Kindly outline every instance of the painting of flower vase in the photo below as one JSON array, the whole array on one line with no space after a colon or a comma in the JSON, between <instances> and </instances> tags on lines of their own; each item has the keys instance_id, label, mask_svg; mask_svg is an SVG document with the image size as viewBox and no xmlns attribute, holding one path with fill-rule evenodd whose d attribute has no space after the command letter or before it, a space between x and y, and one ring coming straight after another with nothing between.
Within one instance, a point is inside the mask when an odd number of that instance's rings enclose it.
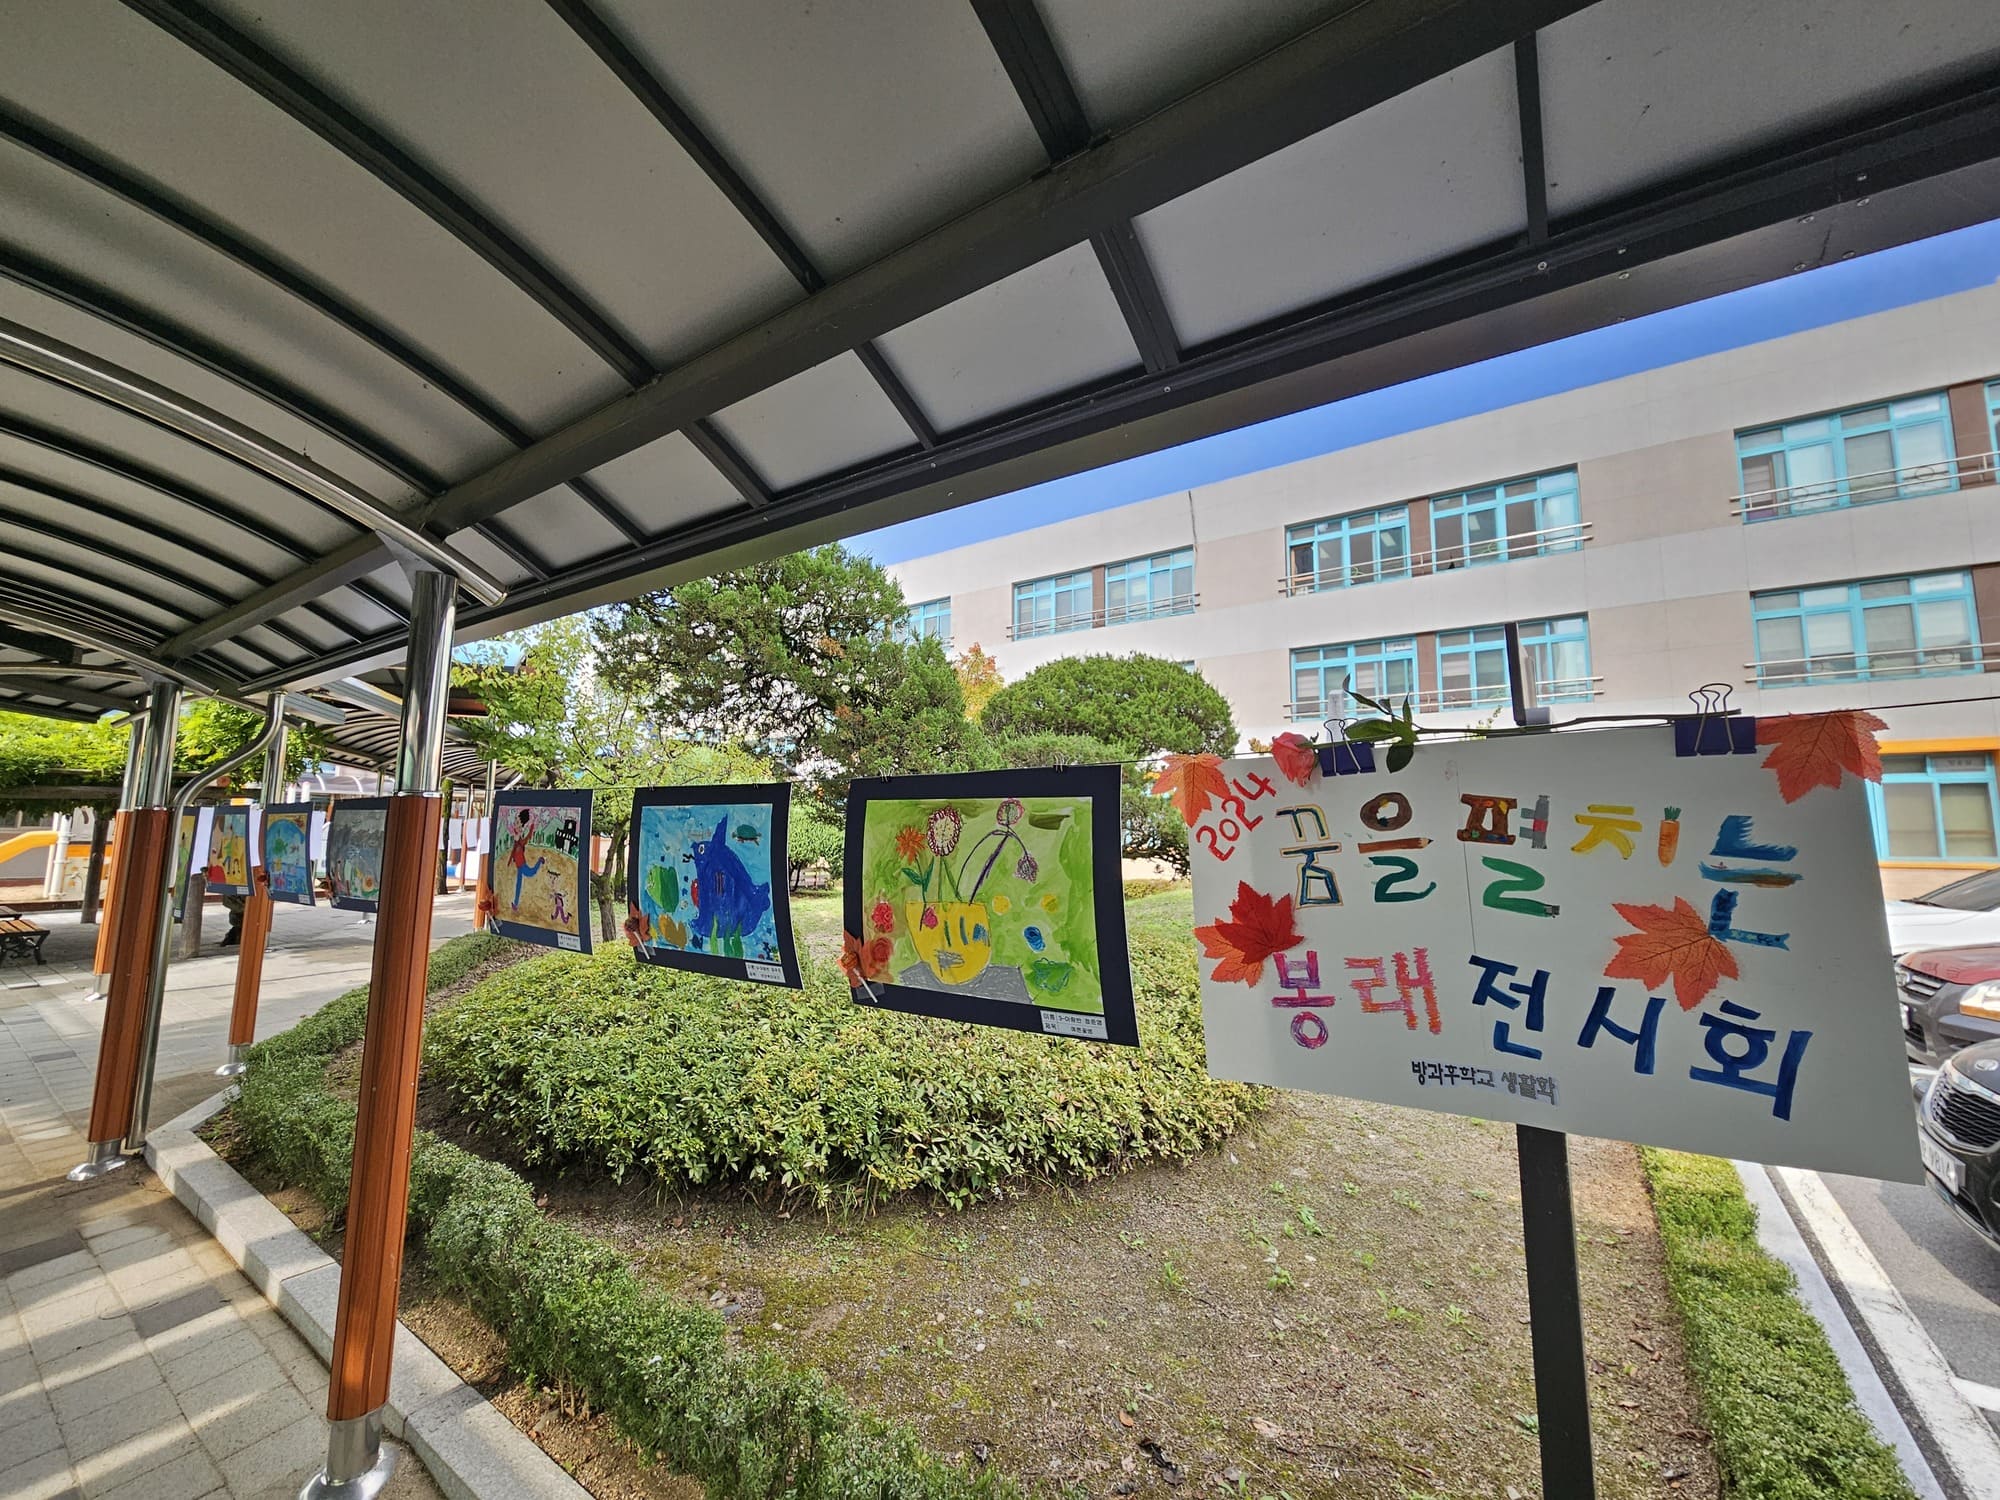
<instances>
[{"instance_id":1,"label":"painting of flower vase","mask_svg":"<svg viewBox=\"0 0 2000 1500\"><path fill-rule=\"evenodd\" d=\"M1119 860L1118 785L1114 768L1083 768L857 780L850 791L846 861L843 964L859 1003L1056 1035L1136 1044L1124 936Z\"/></svg>"}]
</instances>

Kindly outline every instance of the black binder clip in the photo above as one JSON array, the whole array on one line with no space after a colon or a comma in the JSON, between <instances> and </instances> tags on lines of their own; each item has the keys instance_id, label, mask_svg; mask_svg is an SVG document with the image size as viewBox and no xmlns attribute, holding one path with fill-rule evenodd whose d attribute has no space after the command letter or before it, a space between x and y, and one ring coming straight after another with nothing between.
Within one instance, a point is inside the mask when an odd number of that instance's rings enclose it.
<instances>
[{"instance_id":1,"label":"black binder clip","mask_svg":"<svg viewBox=\"0 0 2000 1500\"><path fill-rule=\"evenodd\" d=\"M1732 689L1728 684L1712 681L1687 694L1698 712L1674 720L1675 755L1681 757L1755 753L1757 744L1757 721L1755 717L1737 714L1729 706Z\"/></svg>"}]
</instances>

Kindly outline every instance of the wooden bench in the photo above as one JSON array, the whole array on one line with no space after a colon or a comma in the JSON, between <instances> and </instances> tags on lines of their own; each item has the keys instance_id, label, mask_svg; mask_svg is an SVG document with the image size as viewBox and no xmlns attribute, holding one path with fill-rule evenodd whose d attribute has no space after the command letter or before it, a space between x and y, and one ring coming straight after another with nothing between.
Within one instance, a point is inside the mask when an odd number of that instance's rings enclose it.
<instances>
[{"instance_id":1,"label":"wooden bench","mask_svg":"<svg viewBox=\"0 0 2000 1500\"><path fill-rule=\"evenodd\" d=\"M49 931L20 916L0 917L0 956L32 957L37 964L46 963L41 951Z\"/></svg>"}]
</instances>

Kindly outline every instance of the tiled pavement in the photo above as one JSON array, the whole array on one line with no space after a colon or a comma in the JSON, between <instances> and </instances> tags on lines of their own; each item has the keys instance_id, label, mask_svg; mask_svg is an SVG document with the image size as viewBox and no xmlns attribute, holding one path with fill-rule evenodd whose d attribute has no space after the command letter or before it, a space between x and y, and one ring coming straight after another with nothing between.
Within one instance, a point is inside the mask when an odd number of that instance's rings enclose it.
<instances>
[{"instance_id":1,"label":"tiled pavement","mask_svg":"<svg viewBox=\"0 0 2000 1500\"><path fill-rule=\"evenodd\" d=\"M326 1375L315 1356L142 1164L90 1184L70 1184L64 1175L82 1156L102 1004L85 1001L94 931L53 916L46 965L0 963L0 1500L200 1500L227 1495L243 1500L294 1495L324 1456ZM283 908L265 970L259 1036L270 1035L366 977L372 931L344 912ZM211 943L202 956L170 970L153 1117L162 1122L216 1090L233 985L234 957ZM413 1455L404 1453L388 1495L431 1500L439 1493ZM441 899L434 935L440 939L469 929L470 897Z\"/></svg>"}]
</instances>

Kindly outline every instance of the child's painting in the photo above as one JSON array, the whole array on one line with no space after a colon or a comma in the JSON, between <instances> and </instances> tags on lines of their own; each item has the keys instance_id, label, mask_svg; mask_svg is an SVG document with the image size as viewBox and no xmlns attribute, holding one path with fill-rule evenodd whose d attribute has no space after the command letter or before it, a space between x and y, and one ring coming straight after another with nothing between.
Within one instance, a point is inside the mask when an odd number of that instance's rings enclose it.
<instances>
[{"instance_id":1,"label":"child's painting","mask_svg":"<svg viewBox=\"0 0 2000 1500\"><path fill-rule=\"evenodd\" d=\"M1115 766L855 780L849 794L845 863L843 966L859 1003L983 1024L1137 1046L1122 904L1118 774Z\"/></svg>"},{"instance_id":2,"label":"child's painting","mask_svg":"<svg viewBox=\"0 0 2000 1500\"><path fill-rule=\"evenodd\" d=\"M330 903L334 908L372 913L378 910L381 892L382 868L388 806L388 798L339 798L333 803L326 834L326 868L331 890Z\"/></svg>"},{"instance_id":3,"label":"child's painting","mask_svg":"<svg viewBox=\"0 0 2000 1500\"><path fill-rule=\"evenodd\" d=\"M627 935L640 961L726 977L797 987L801 982L787 901L788 784L643 789L635 794L630 838Z\"/></svg>"},{"instance_id":4,"label":"child's painting","mask_svg":"<svg viewBox=\"0 0 2000 1500\"><path fill-rule=\"evenodd\" d=\"M270 805L264 809L261 840L263 865L270 899L276 902L310 905L315 904L309 847L312 803Z\"/></svg>"},{"instance_id":5,"label":"child's painting","mask_svg":"<svg viewBox=\"0 0 2000 1500\"><path fill-rule=\"evenodd\" d=\"M588 910L591 794L587 791L512 791L499 795L494 816L493 909L488 925L502 937L585 953L592 949Z\"/></svg>"},{"instance_id":6,"label":"child's painting","mask_svg":"<svg viewBox=\"0 0 2000 1500\"><path fill-rule=\"evenodd\" d=\"M208 889L219 894L238 896L248 895L251 889L250 858L250 808L246 805L217 807L214 812L204 870Z\"/></svg>"},{"instance_id":7,"label":"child's painting","mask_svg":"<svg viewBox=\"0 0 2000 1500\"><path fill-rule=\"evenodd\" d=\"M213 807L204 806L183 812L177 841L175 870L179 873L173 887L174 922L184 921L190 892L199 881L205 890L205 861L214 811Z\"/></svg>"}]
</instances>

